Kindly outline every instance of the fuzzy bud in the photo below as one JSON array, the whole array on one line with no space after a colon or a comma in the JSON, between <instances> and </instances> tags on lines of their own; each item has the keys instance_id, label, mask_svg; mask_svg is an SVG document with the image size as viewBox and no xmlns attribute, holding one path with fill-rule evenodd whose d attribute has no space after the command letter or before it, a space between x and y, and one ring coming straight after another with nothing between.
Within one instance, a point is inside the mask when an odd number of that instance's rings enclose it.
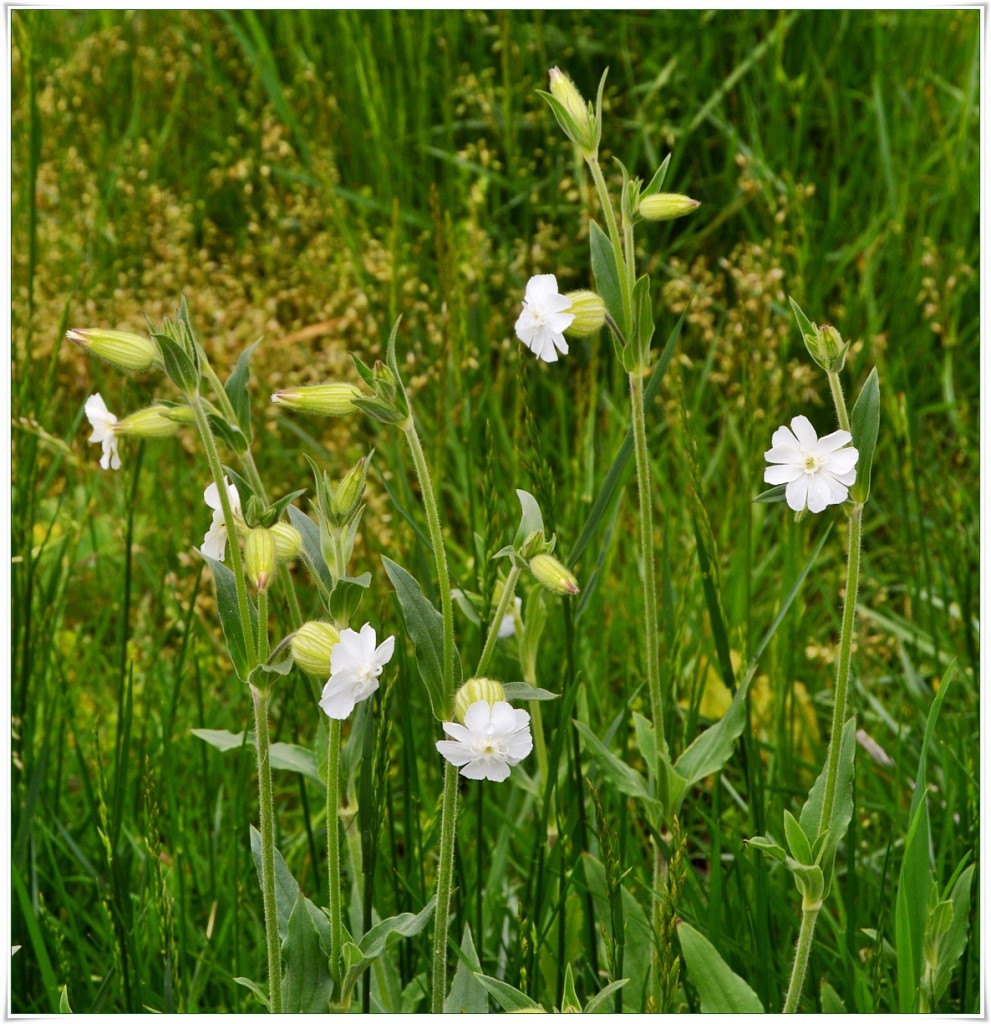
<instances>
[{"instance_id":1,"label":"fuzzy bud","mask_svg":"<svg viewBox=\"0 0 991 1024\"><path fill-rule=\"evenodd\" d=\"M587 289L569 293L565 296L571 301L571 307L566 311L572 314L574 318L570 326L563 330L565 334L572 337L582 338L592 335L601 329L605 323L606 309L604 300L594 292Z\"/></svg>"},{"instance_id":2,"label":"fuzzy bud","mask_svg":"<svg viewBox=\"0 0 991 1024\"><path fill-rule=\"evenodd\" d=\"M302 547L302 537L299 531L289 523L280 521L273 524L270 529L274 542L276 559L280 562L290 561L298 555Z\"/></svg>"},{"instance_id":3,"label":"fuzzy bud","mask_svg":"<svg viewBox=\"0 0 991 1024\"><path fill-rule=\"evenodd\" d=\"M579 587L576 577L560 561L550 554L538 554L529 560L529 568L535 579L550 592L560 596L575 595L579 593Z\"/></svg>"},{"instance_id":4,"label":"fuzzy bud","mask_svg":"<svg viewBox=\"0 0 991 1024\"><path fill-rule=\"evenodd\" d=\"M356 410L354 399L362 397L362 392L356 386L346 382L335 381L330 383L283 390L270 396L273 403L284 405L294 410L315 415L332 416L344 416Z\"/></svg>"},{"instance_id":5,"label":"fuzzy bud","mask_svg":"<svg viewBox=\"0 0 991 1024\"><path fill-rule=\"evenodd\" d=\"M156 365L161 366L163 361L159 348L151 339L135 333L121 331L97 329L73 329L66 332L66 338L80 345L93 354L105 359L120 368L129 371L145 371Z\"/></svg>"},{"instance_id":6,"label":"fuzzy bud","mask_svg":"<svg viewBox=\"0 0 991 1024\"><path fill-rule=\"evenodd\" d=\"M309 674L326 679L330 677L330 661L332 649L340 640L340 633L332 624L322 621L307 621L291 637L291 647L294 660L301 669Z\"/></svg>"},{"instance_id":7,"label":"fuzzy bud","mask_svg":"<svg viewBox=\"0 0 991 1024\"><path fill-rule=\"evenodd\" d=\"M850 343L844 342L837 329L829 325L821 325L816 327L815 337L803 333L803 338L809 353L820 366L829 373L839 373L843 368Z\"/></svg>"},{"instance_id":8,"label":"fuzzy bud","mask_svg":"<svg viewBox=\"0 0 991 1024\"><path fill-rule=\"evenodd\" d=\"M245 567L248 578L258 591L266 590L276 566L276 558L275 543L271 530L265 527L256 527L249 532L245 545Z\"/></svg>"},{"instance_id":9,"label":"fuzzy bud","mask_svg":"<svg viewBox=\"0 0 991 1024\"><path fill-rule=\"evenodd\" d=\"M455 717L458 722L463 722L468 709L475 703L479 701L484 701L491 705L506 699L504 689L501 683L485 678L474 678L469 680L459 689L455 697Z\"/></svg>"},{"instance_id":10,"label":"fuzzy bud","mask_svg":"<svg viewBox=\"0 0 991 1024\"><path fill-rule=\"evenodd\" d=\"M341 523L346 523L354 513L360 504L364 490L369 458L362 458L348 471L333 491L330 502L330 513Z\"/></svg>"},{"instance_id":11,"label":"fuzzy bud","mask_svg":"<svg viewBox=\"0 0 991 1024\"><path fill-rule=\"evenodd\" d=\"M689 214L700 206L700 202L683 195L677 194L660 193L641 198L638 208L638 213L644 220L661 221L674 219Z\"/></svg>"},{"instance_id":12,"label":"fuzzy bud","mask_svg":"<svg viewBox=\"0 0 991 1024\"><path fill-rule=\"evenodd\" d=\"M180 423L171 414L174 410L155 405L138 411L113 425L113 432L119 436L128 436L148 439L172 437L180 428Z\"/></svg>"},{"instance_id":13,"label":"fuzzy bud","mask_svg":"<svg viewBox=\"0 0 991 1024\"><path fill-rule=\"evenodd\" d=\"M564 109L571 124L566 124L559 118L559 122L573 142L586 152L591 153L596 150L596 132L595 119L590 110L588 105L568 76L556 67L549 71L550 93Z\"/></svg>"}]
</instances>

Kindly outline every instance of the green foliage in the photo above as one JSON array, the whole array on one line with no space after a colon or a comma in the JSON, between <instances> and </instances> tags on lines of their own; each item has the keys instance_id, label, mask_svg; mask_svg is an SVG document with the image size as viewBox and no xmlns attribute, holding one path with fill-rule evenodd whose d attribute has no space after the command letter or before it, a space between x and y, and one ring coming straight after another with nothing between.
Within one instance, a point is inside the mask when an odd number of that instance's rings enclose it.
<instances>
[{"instance_id":1,"label":"green foliage","mask_svg":"<svg viewBox=\"0 0 991 1024\"><path fill-rule=\"evenodd\" d=\"M701 934L685 922L681 922L676 929L691 981L699 991L702 1013L764 1013L764 1006L748 984L728 966L713 945Z\"/></svg>"}]
</instances>

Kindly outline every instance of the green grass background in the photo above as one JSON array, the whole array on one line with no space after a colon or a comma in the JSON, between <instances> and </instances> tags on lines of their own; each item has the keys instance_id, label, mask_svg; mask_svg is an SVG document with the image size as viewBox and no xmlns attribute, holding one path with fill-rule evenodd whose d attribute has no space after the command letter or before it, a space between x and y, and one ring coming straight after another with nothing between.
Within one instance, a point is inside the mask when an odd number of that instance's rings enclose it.
<instances>
[{"instance_id":1,"label":"green grass background","mask_svg":"<svg viewBox=\"0 0 991 1024\"><path fill-rule=\"evenodd\" d=\"M595 204L582 168L536 92L557 64L590 96L607 66L603 150L646 179L670 151L667 187L703 201L693 217L640 232L642 261L654 278L659 338L694 296L673 368L648 416L663 594L664 670L684 704L671 736L677 750L694 734L718 657L690 515L694 447L728 649L745 663L824 530L835 524L814 572L765 653L749 731L721 778L694 792L681 813L689 875L678 906L773 1009L781 1006L798 915L792 883L741 844L798 807L824 753L843 561L843 518L830 513L795 526L779 506L753 506L772 429L799 413L832 430L828 393L813 371L788 313L787 295L854 341L845 377L852 395L875 363L881 378L882 422L866 528L852 707L895 763L884 768L859 751L855 809L837 889L817 932L810 975L827 978L851 1011L894 1010L894 895L924 720L940 677L956 664L930 763L935 868L942 881L978 845L978 415L979 15L977 11L377 12L16 11L12 15L13 314L12 663L12 1009L57 1011L63 985L74 1011L248 1011L254 998L232 978L263 976L261 909L246 827L256 816L252 754L219 753L190 735L190 728L245 729L251 708L225 661L209 582L194 551L207 527L205 466L190 438L124 448L125 471L101 473L81 409L95 389L119 417L169 393L164 380L125 378L60 341L66 326L141 327L175 308L181 291L222 375L255 337L256 458L273 493L308 485L304 451L341 473L373 443L377 451L356 567L377 576L359 614L389 634L402 626L378 557L384 552L431 580L411 479L396 437L365 422L327 423L275 415L266 396L284 384L353 376L347 352L375 358L396 315L404 316L399 342L446 515L456 585L487 594L517 519L515 487L535 492L565 552L576 539L629 422L623 376L603 335L555 366L536 365L512 335L528 276L553 271L564 288L590 287L586 221ZM516 786L469 787L461 808L453 937L469 922L485 969L558 1006L565 961L585 998L606 983L613 917L589 913L596 864L609 853L636 901L649 901L647 843L634 809L584 765L597 796L570 791L551 847L544 813ZM568 613L553 601L538 664L541 686L578 695L572 712L635 764L629 712L644 706L632 483L577 566L584 596ZM432 893L441 763L409 647L401 640L385 704L374 808L361 804L358 823L373 829L375 912L419 910ZM299 775L278 774L279 848L313 899L323 891L321 789ZM319 720L303 677L289 676L274 706L274 739L312 744ZM971 940L941 1010L977 1011L980 939L975 909ZM429 954L425 935L394 955L409 1009L418 1006ZM545 717L561 779L580 776L569 718L551 707ZM458 642L470 662L482 639L462 618ZM511 647L503 648L492 671L519 677ZM627 949L626 975L643 976L647 963ZM677 1005L698 1008L690 982ZM814 982L802 1008L820 1008Z\"/></svg>"}]
</instances>

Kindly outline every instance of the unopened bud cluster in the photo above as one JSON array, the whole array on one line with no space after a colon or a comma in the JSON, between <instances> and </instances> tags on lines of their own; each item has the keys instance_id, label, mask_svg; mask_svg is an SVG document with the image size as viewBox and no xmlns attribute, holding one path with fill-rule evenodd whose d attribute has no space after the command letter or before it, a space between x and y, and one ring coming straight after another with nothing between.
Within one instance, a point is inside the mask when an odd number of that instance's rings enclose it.
<instances>
[{"instance_id":1,"label":"unopened bud cluster","mask_svg":"<svg viewBox=\"0 0 991 1024\"><path fill-rule=\"evenodd\" d=\"M816 327L815 334L811 336L803 332L803 337L807 350L813 359L828 373L838 373L842 371L850 344L844 341L836 328L829 325L821 325Z\"/></svg>"}]
</instances>

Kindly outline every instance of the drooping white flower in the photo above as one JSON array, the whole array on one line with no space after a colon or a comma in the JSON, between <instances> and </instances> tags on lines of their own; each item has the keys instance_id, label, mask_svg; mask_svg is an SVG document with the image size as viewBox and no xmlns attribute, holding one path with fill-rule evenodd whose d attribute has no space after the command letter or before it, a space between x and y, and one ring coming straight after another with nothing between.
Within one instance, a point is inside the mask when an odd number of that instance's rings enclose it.
<instances>
[{"instance_id":1,"label":"drooping white flower","mask_svg":"<svg viewBox=\"0 0 991 1024\"><path fill-rule=\"evenodd\" d=\"M370 624L366 623L359 632L349 628L342 629L339 642L332 649L330 659L331 675L323 690L319 705L331 719L345 719L350 715L357 703L370 697L378 688L384 665L389 661L394 653L395 637L391 636L376 647L376 632Z\"/></svg>"},{"instance_id":2,"label":"drooping white flower","mask_svg":"<svg viewBox=\"0 0 991 1024\"><path fill-rule=\"evenodd\" d=\"M527 285L523 305L523 310L515 325L517 337L539 358L551 363L558 360L558 351L566 355L570 349L562 333L573 323L574 315L568 311L571 307L571 299L559 293L555 274L544 274L531 277Z\"/></svg>"},{"instance_id":3,"label":"drooping white flower","mask_svg":"<svg viewBox=\"0 0 991 1024\"><path fill-rule=\"evenodd\" d=\"M216 483L212 483L204 490L204 501L213 511L211 526L205 535L201 548L202 554L215 560L224 561L228 534L219 492ZM240 518L242 514L240 497L236 486L225 476L224 480L233 514Z\"/></svg>"},{"instance_id":4,"label":"drooping white flower","mask_svg":"<svg viewBox=\"0 0 991 1024\"><path fill-rule=\"evenodd\" d=\"M96 393L87 399L84 409L93 431L89 441L102 444L102 456L100 462L101 467L105 470L111 468L115 470L119 469L121 464L117 446L117 438L112 429L117 422L117 417L108 410L100 394Z\"/></svg>"},{"instance_id":5,"label":"drooping white flower","mask_svg":"<svg viewBox=\"0 0 991 1024\"><path fill-rule=\"evenodd\" d=\"M533 744L530 728L530 716L525 710L515 709L506 701L498 701L493 704L480 700L472 704L465 714L463 725L455 722L444 722L443 727L450 739L436 742L436 747L443 757L452 764L461 768L461 775L470 779L488 779L499 783L509 777L511 767L516 765L531 752Z\"/></svg>"},{"instance_id":6,"label":"drooping white flower","mask_svg":"<svg viewBox=\"0 0 991 1024\"><path fill-rule=\"evenodd\" d=\"M765 458L771 465L765 469L764 481L773 485L786 484L786 502L793 511L809 510L814 513L822 512L827 506L844 502L848 496L848 490L856 481L856 464L860 454L855 447L846 447L852 439L850 432L840 429L819 439L809 420L803 415L792 419L790 428L783 426L777 429L772 436L772 448L765 453Z\"/></svg>"}]
</instances>

